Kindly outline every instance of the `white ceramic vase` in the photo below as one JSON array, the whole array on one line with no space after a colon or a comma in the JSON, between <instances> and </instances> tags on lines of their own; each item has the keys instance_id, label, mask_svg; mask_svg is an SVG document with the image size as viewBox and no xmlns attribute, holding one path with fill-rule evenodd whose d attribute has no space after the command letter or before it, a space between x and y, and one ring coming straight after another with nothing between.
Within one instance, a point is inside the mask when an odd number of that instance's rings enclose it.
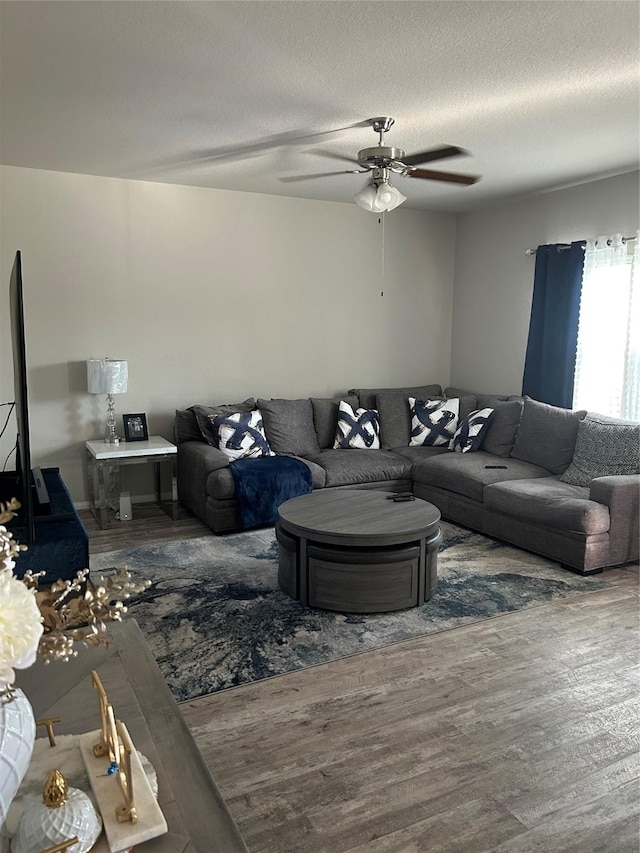
<instances>
[{"instance_id":1,"label":"white ceramic vase","mask_svg":"<svg viewBox=\"0 0 640 853\"><path fill-rule=\"evenodd\" d=\"M16 834L12 840L12 853L40 853L44 850L57 845L75 836L79 840L69 848L69 853L86 853L92 849L102 830L102 820L87 794L77 788L68 788L65 801L60 807L50 807L42 802L34 802L26 808L21 817Z\"/></svg>"},{"instance_id":2,"label":"white ceramic vase","mask_svg":"<svg viewBox=\"0 0 640 853\"><path fill-rule=\"evenodd\" d=\"M36 727L32 708L25 694L19 689L15 689L13 699L7 701L0 697L0 828L4 824L10 805L18 790L29 765L34 745Z\"/></svg>"}]
</instances>

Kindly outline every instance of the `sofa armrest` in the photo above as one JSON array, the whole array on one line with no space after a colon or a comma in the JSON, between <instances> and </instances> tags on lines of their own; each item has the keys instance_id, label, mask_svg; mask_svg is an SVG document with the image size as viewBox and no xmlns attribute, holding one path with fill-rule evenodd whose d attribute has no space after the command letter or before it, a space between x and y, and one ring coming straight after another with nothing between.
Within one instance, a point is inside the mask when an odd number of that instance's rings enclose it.
<instances>
[{"instance_id":1,"label":"sofa armrest","mask_svg":"<svg viewBox=\"0 0 640 853\"><path fill-rule=\"evenodd\" d=\"M181 443L178 447L178 456L190 464L200 466L205 470L207 474L213 471L224 467L228 467L230 460L222 451L214 447L203 441L189 441Z\"/></svg>"},{"instance_id":2,"label":"sofa armrest","mask_svg":"<svg viewBox=\"0 0 640 853\"><path fill-rule=\"evenodd\" d=\"M204 519L206 515L205 507L207 490L206 485L209 474L218 469L228 467L229 459L222 451L202 441L183 441L178 445L177 456L177 479L179 500L188 508Z\"/></svg>"},{"instance_id":3,"label":"sofa armrest","mask_svg":"<svg viewBox=\"0 0 640 853\"><path fill-rule=\"evenodd\" d=\"M610 559L612 565L637 560L640 554L639 533L640 509L640 475L618 475L601 477L592 480L590 486L590 499L609 507L610 519Z\"/></svg>"}]
</instances>

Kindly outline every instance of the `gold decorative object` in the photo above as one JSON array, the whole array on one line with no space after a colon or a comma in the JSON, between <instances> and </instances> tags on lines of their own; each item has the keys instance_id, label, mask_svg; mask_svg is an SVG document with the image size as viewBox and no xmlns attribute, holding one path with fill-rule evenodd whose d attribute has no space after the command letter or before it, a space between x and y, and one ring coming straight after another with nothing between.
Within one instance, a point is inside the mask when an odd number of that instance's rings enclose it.
<instances>
[{"instance_id":1,"label":"gold decorative object","mask_svg":"<svg viewBox=\"0 0 640 853\"><path fill-rule=\"evenodd\" d=\"M107 756L110 763L106 773L110 775L116 775L121 790L124 796L125 803L116 807L115 812L118 821L136 823L138 819L134 801L133 784L133 776L131 762L131 756L134 748L127 729L123 722L115 719L114 712L98 673L94 669L91 673L93 684L98 693L101 719L100 740L93 747L93 754L97 757Z\"/></svg>"},{"instance_id":2,"label":"gold decorative object","mask_svg":"<svg viewBox=\"0 0 640 853\"><path fill-rule=\"evenodd\" d=\"M42 851L42 853L64 853L64 851L68 851L74 844L78 843L78 839L76 835L74 837L68 840Z\"/></svg>"},{"instance_id":3,"label":"gold decorative object","mask_svg":"<svg viewBox=\"0 0 640 853\"><path fill-rule=\"evenodd\" d=\"M66 781L58 769L51 770L51 772L43 788L43 801L45 805L51 808L59 808L67 802L68 792L68 786Z\"/></svg>"},{"instance_id":4,"label":"gold decorative object","mask_svg":"<svg viewBox=\"0 0 640 853\"><path fill-rule=\"evenodd\" d=\"M55 733L53 728L53 724L61 722L61 718L55 717L50 718L44 718L36 721L36 726L44 726L46 729L50 745L53 748L56 744L55 737Z\"/></svg>"},{"instance_id":5,"label":"gold decorative object","mask_svg":"<svg viewBox=\"0 0 640 853\"><path fill-rule=\"evenodd\" d=\"M43 619L44 633L39 643L38 656L46 663L55 660L66 660L78 654L74 647L75 643L94 646L109 644L106 635L106 623L110 621L121 621L127 610L122 601L148 588L150 581L131 582L131 574L125 570L119 570L115 576L105 579L100 577L98 586L91 589L87 588L88 568L78 572L73 581L57 581L47 589L39 590L38 583L44 572L34 574L29 570L25 573L23 581L27 587L36 589L36 600Z\"/></svg>"},{"instance_id":6,"label":"gold decorative object","mask_svg":"<svg viewBox=\"0 0 640 853\"><path fill-rule=\"evenodd\" d=\"M93 684L99 695L100 719L101 717L100 741L93 748L94 755L98 757L107 755L112 764L117 763L118 737L115 722L115 718L112 706L109 702L105 689L97 672L94 669L91 674Z\"/></svg>"},{"instance_id":7,"label":"gold decorative object","mask_svg":"<svg viewBox=\"0 0 640 853\"><path fill-rule=\"evenodd\" d=\"M134 802L133 779L131 760L132 753L134 748L127 729L123 722L118 720L116 724L119 737L118 756L118 781L126 802L116 808L116 816L119 822L129 821L133 823L137 823L138 818Z\"/></svg>"}]
</instances>

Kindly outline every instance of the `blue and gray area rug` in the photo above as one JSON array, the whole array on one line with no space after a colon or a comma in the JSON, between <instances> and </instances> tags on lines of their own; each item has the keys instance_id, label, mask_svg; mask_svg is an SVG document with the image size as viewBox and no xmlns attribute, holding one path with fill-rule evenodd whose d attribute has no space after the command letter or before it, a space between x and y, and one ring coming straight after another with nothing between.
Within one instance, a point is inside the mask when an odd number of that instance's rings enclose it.
<instances>
[{"instance_id":1,"label":"blue and gray area rug","mask_svg":"<svg viewBox=\"0 0 640 853\"><path fill-rule=\"evenodd\" d=\"M277 544L271 528L219 537L212 536L114 551L91 557L92 577L113 567L127 567L136 578L149 578L153 583L145 593L130 602L130 613L138 622L177 701L182 701L335 659L540 604L574 593L604 588L610 585L600 578L577 576L544 559L448 523L443 525L443 545L438 557L439 588L433 599L419 608L376 615L341 614L303 607L280 590L277 583Z\"/></svg>"}]
</instances>

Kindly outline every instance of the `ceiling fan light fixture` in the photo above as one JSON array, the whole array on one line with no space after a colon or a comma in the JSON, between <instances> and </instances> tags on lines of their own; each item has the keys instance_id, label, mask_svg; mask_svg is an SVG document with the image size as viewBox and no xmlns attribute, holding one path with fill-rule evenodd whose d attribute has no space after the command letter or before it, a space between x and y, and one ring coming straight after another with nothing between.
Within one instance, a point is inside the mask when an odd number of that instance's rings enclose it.
<instances>
[{"instance_id":1,"label":"ceiling fan light fixture","mask_svg":"<svg viewBox=\"0 0 640 853\"><path fill-rule=\"evenodd\" d=\"M368 184L358 193L354 197L354 201L363 209L370 212L380 213L393 210L405 201L407 197L402 194L397 188L384 181L378 183L372 182Z\"/></svg>"},{"instance_id":2,"label":"ceiling fan light fixture","mask_svg":"<svg viewBox=\"0 0 640 853\"><path fill-rule=\"evenodd\" d=\"M402 194L397 188L387 183L379 184L376 195L376 201L384 211L391 211L407 200L407 197Z\"/></svg>"},{"instance_id":3,"label":"ceiling fan light fixture","mask_svg":"<svg viewBox=\"0 0 640 853\"><path fill-rule=\"evenodd\" d=\"M354 201L364 210L372 212L376 212L377 208L375 207L377 194L377 186L373 183L369 183L359 192L354 197Z\"/></svg>"}]
</instances>

